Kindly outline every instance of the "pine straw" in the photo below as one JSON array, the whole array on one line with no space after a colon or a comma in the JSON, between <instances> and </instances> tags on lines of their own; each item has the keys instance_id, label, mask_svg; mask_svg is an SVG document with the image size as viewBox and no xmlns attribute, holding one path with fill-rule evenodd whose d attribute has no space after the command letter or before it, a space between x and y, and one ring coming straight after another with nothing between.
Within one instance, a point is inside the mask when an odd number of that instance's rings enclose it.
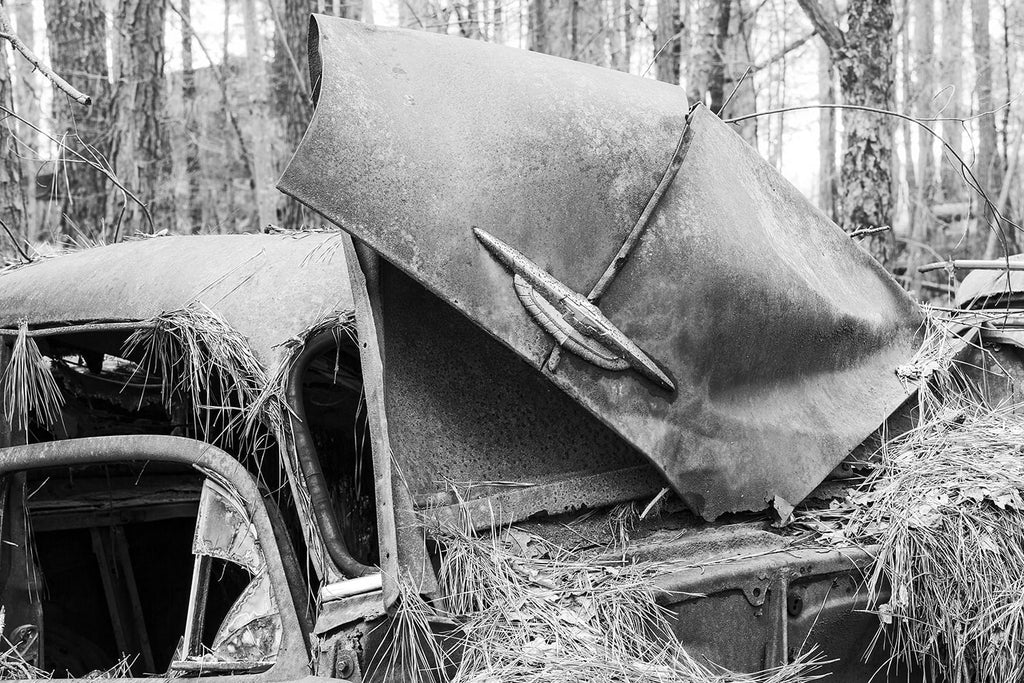
<instances>
[{"instance_id":1,"label":"pine straw","mask_svg":"<svg viewBox=\"0 0 1024 683\"><path fill-rule=\"evenodd\" d=\"M262 365L253 353L246 338L227 324L220 316L201 304L193 304L188 307L163 313L155 317L148 326L135 331L124 343L125 356L141 355L140 369L161 379L161 396L168 414L173 414L174 406L188 406L196 435L215 445L236 448L242 454L266 449L266 428L273 432L280 428L283 420L280 398Z\"/></svg>"},{"instance_id":2,"label":"pine straw","mask_svg":"<svg viewBox=\"0 0 1024 683\"><path fill-rule=\"evenodd\" d=\"M0 673L0 680L21 680L50 678L50 674L38 668L27 661L17 647L13 646L5 639L0 639Z\"/></svg>"},{"instance_id":3,"label":"pine straw","mask_svg":"<svg viewBox=\"0 0 1024 683\"><path fill-rule=\"evenodd\" d=\"M14 428L27 430L33 415L40 424L51 427L59 423L64 400L49 363L41 352L35 340L28 336L28 323L22 322L14 343L9 363L0 382L0 397L7 422Z\"/></svg>"},{"instance_id":4,"label":"pine straw","mask_svg":"<svg viewBox=\"0 0 1024 683\"><path fill-rule=\"evenodd\" d=\"M919 357L923 358L918 423L914 429L884 444L874 458L866 482L828 510L801 512L797 522L814 528L829 545L878 546L874 567L867 579L868 600L881 619L875 643L884 642L892 651L891 665L918 666L928 678L956 683L1024 681L1024 418L1024 406L988 407L954 364L945 332L933 331Z\"/></svg>"},{"instance_id":5,"label":"pine straw","mask_svg":"<svg viewBox=\"0 0 1024 683\"><path fill-rule=\"evenodd\" d=\"M431 536L444 547L439 575L442 598L430 606L405 587L395 621L405 622L404 632L416 636L389 648L387 657L381 657L389 673L401 672L407 681L437 683L450 680L454 683L534 683L615 681L625 683L797 683L821 678L814 673L821 663L809 652L783 668L754 674L736 674L699 661L688 654L674 637L667 611L657 603L658 592L652 580L656 566L611 560L596 562L554 547L544 558L528 558L515 554L500 532L477 536L467 528L448 524L431 530ZM450 624L446 650L435 644L422 649L431 625Z\"/></svg>"}]
</instances>

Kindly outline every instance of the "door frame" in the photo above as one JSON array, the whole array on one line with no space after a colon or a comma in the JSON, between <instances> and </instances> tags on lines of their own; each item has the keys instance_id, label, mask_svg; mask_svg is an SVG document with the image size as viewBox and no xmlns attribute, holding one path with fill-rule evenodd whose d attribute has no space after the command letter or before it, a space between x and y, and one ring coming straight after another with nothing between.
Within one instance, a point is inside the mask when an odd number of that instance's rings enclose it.
<instances>
[{"instance_id":1,"label":"door frame","mask_svg":"<svg viewBox=\"0 0 1024 683\"><path fill-rule=\"evenodd\" d=\"M282 642L276 661L267 671L253 674L231 674L214 677L219 681L272 683L303 678L310 676L309 627L305 620L300 618L295 597L298 593L287 577L298 575L296 561L287 539L278 539L278 528L272 521L260 491L253 478L238 461L222 450L206 443L182 437L155 435L122 435L63 440L0 448L0 476L41 468L125 462L159 461L189 465L196 469L205 477L211 477L227 487L249 515L260 542L273 588L282 623ZM152 678L118 679L151 683Z\"/></svg>"}]
</instances>

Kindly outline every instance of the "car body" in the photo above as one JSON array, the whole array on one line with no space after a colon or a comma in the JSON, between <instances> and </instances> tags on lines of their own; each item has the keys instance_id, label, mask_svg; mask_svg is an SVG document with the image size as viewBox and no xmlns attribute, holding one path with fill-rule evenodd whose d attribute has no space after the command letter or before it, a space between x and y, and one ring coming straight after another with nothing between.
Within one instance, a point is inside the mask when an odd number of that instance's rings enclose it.
<instances>
[{"instance_id":1,"label":"car body","mask_svg":"<svg viewBox=\"0 0 1024 683\"><path fill-rule=\"evenodd\" d=\"M676 636L692 654L739 672L778 667L816 647L836 681L865 681L887 662L861 580L872 552L799 547L781 526L796 503L841 492L850 457L896 419L914 391L895 374L920 344L921 313L886 272L704 108L690 108L679 89L552 58L446 38L317 17L310 35L318 111L280 186L343 229L304 233L146 238L70 253L0 274L0 325L6 362L34 344L63 397L58 420L4 425L3 438L6 636L19 632L26 659L83 676L122 651L140 655L112 678L169 672L259 681L388 678L372 661L387 649L404 581L420 595L438 597L438 546L423 529L458 520L483 533L515 525L555 544L567 533L605 539L614 507L676 496L663 513L636 522L627 545L597 542L592 557L656 565L654 580ZM154 365L153 330L203 346ZM639 237L601 296L585 296L639 224ZM638 222L665 167L678 161L678 173L645 224ZM206 382L184 386L195 359L208 360ZM179 334L175 321L192 319L196 328ZM230 351L240 366L218 365Z\"/></svg>"}]
</instances>

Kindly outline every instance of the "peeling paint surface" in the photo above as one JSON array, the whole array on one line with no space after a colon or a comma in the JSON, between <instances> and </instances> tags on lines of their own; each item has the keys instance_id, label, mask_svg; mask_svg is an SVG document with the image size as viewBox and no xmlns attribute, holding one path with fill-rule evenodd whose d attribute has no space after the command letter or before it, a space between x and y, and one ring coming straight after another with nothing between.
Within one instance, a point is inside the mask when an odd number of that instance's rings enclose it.
<instances>
[{"instance_id":1,"label":"peeling paint surface","mask_svg":"<svg viewBox=\"0 0 1024 683\"><path fill-rule=\"evenodd\" d=\"M322 213L506 346L651 460L692 509L711 519L729 511L764 509L777 497L797 504L909 395L894 371L917 349L920 314L912 301L884 269L805 199L733 131L702 106L691 116L685 159L635 250L600 302L610 321L660 364L678 391L665 391L635 373L618 374L565 353L556 373L544 367L555 342L532 318L517 296L510 273L474 237L473 228L484 230L517 250L575 292L588 292L616 253L665 171L689 109L680 88L547 56L418 32L377 28L338 19L318 18L321 83L317 113L279 187Z\"/></svg>"}]
</instances>

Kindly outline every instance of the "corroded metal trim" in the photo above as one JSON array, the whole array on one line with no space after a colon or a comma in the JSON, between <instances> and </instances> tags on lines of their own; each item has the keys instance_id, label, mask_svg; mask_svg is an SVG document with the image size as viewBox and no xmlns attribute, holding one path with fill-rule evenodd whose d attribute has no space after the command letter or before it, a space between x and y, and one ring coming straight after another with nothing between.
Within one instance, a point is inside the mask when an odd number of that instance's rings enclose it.
<instances>
[{"instance_id":1,"label":"corroded metal trim","mask_svg":"<svg viewBox=\"0 0 1024 683\"><path fill-rule=\"evenodd\" d=\"M189 465L230 489L252 521L261 544L283 624L282 641L277 660L268 671L245 677L252 681L297 680L308 676L309 648L309 624L299 615L296 598L302 594L302 588L290 584L300 575L297 561L289 542L277 536L284 530L275 527L268 508L253 478L237 460L215 446L188 438L159 435L120 435L63 440L0 448L0 475L36 468L58 467L117 462L168 462Z\"/></svg>"},{"instance_id":2,"label":"corroded metal trim","mask_svg":"<svg viewBox=\"0 0 1024 683\"><path fill-rule=\"evenodd\" d=\"M531 316L543 329L554 337L559 347L563 346L571 352L600 367L614 371L622 371L630 368L629 362L595 339L591 339L581 334L570 325L556 308L539 294L521 275L515 274L513 280L515 291Z\"/></svg>"},{"instance_id":3,"label":"corroded metal trim","mask_svg":"<svg viewBox=\"0 0 1024 683\"><path fill-rule=\"evenodd\" d=\"M674 384L652 359L609 320L605 317L598 307L559 281L521 253L484 230L473 227L474 234L490 253L514 274L514 284L518 296L534 320L568 350L594 364L609 370L633 369L662 388L674 391Z\"/></svg>"},{"instance_id":4,"label":"corroded metal trim","mask_svg":"<svg viewBox=\"0 0 1024 683\"><path fill-rule=\"evenodd\" d=\"M116 322L98 322L78 324L71 324L48 327L43 327L27 330L26 337L49 337L54 336L125 330L133 331L144 328L152 328L155 324L151 321L118 321ZM0 327L0 336L17 337L20 333L19 329Z\"/></svg>"}]
</instances>

